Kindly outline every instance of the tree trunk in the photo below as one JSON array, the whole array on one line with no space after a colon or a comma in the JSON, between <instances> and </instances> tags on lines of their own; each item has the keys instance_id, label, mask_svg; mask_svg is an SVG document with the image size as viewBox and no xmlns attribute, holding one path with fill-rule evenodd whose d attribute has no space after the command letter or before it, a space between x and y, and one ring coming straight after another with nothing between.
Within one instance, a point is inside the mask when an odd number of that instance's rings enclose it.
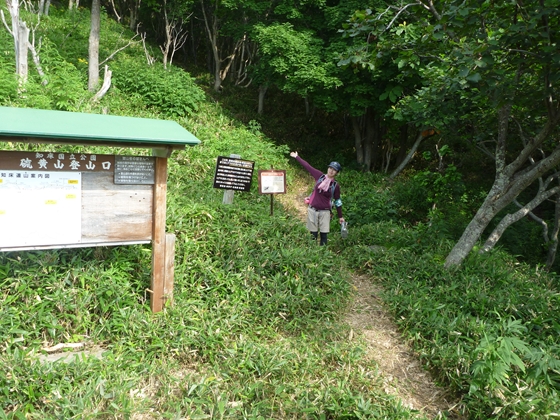
<instances>
[{"instance_id":1,"label":"tree trunk","mask_svg":"<svg viewBox=\"0 0 560 420\"><path fill-rule=\"evenodd\" d=\"M230 70L235 68L234 66L236 61L238 60L238 57L243 48L245 41L245 36L238 40L232 48L232 53L222 61L226 62L225 66L221 67L220 76L221 81L226 80L227 76L235 72L230 73ZM230 76L231 80L234 78Z\"/></svg>"},{"instance_id":2,"label":"tree trunk","mask_svg":"<svg viewBox=\"0 0 560 420\"><path fill-rule=\"evenodd\" d=\"M103 98L109 89L111 85L112 71L110 70L109 69L107 65L105 66L104 81L100 90L96 93L92 99L92 102L97 102L102 98Z\"/></svg>"},{"instance_id":3,"label":"tree trunk","mask_svg":"<svg viewBox=\"0 0 560 420\"><path fill-rule=\"evenodd\" d=\"M197 52L200 41L198 37L195 38L195 28L192 18L189 23L190 23L190 29L191 37L190 48L192 57L192 61L196 68L197 65L198 67L198 56ZM187 56L187 54L184 55Z\"/></svg>"},{"instance_id":4,"label":"tree trunk","mask_svg":"<svg viewBox=\"0 0 560 420\"><path fill-rule=\"evenodd\" d=\"M214 85L213 87L214 91L218 92L221 90L222 82L221 77L220 79L221 69L221 63L217 46L217 41L218 40L214 39L214 43L212 47L213 56L214 60Z\"/></svg>"},{"instance_id":5,"label":"tree trunk","mask_svg":"<svg viewBox=\"0 0 560 420\"><path fill-rule=\"evenodd\" d=\"M356 154L356 160L359 167L363 167L364 163L364 154L362 136L362 131L360 121L363 118L357 117L352 116L351 119L354 134Z\"/></svg>"},{"instance_id":6,"label":"tree trunk","mask_svg":"<svg viewBox=\"0 0 560 420\"><path fill-rule=\"evenodd\" d=\"M136 0L129 7L129 26L130 30L135 31L137 30L137 22L138 16L139 2L140 1Z\"/></svg>"},{"instance_id":7,"label":"tree trunk","mask_svg":"<svg viewBox=\"0 0 560 420\"><path fill-rule=\"evenodd\" d=\"M407 154L408 134L408 126L409 125L405 124L400 127L399 140L399 150L395 159L396 166L400 166Z\"/></svg>"},{"instance_id":8,"label":"tree trunk","mask_svg":"<svg viewBox=\"0 0 560 420\"><path fill-rule=\"evenodd\" d=\"M236 71L236 78L235 85L240 85L245 82L248 76L247 68L251 66L253 53L252 52L252 45L248 38L246 34L244 34L242 41L241 51L239 55L238 63ZM249 81L244 87L248 87L252 81L250 78Z\"/></svg>"},{"instance_id":9,"label":"tree trunk","mask_svg":"<svg viewBox=\"0 0 560 420\"><path fill-rule=\"evenodd\" d=\"M92 0L91 13L91 23L89 41L89 46L88 87L89 91L93 92L96 90L99 83L99 50L100 28L100 0Z\"/></svg>"},{"instance_id":10,"label":"tree trunk","mask_svg":"<svg viewBox=\"0 0 560 420\"><path fill-rule=\"evenodd\" d=\"M43 71L41 66L39 54L37 52L35 48L35 29L34 27L32 34L33 34L32 38L32 42L28 42L28 47L31 52L33 61L37 70L37 71L40 76L42 80L42 85L47 85L48 81Z\"/></svg>"},{"instance_id":11,"label":"tree trunk","mask_svg":"<svg viewBox=\"0 0 560 420\"><path fill-rule=\"evenodd\" d=\"M390 179L394 179L406 166L408 164L415 154L419 146L424 138L421 132L418 136L415 142L406 156L398 166L391 174L389 177ZM400 146L404 148L404 145Z\"/></svg>"},{"instance_id":12,"label":"tree trunk","mask_svg":"<svg viewBox=\"0 0 560 420\"><path fill-rule=\"evenodd\" d=\"M218 38L218 19L215 12L212 16L208 16L203 0L201 0L201 4L203 13L205 26L210 44L213 59L214 77L214 90L218 93L221 89L222 80L221 77L221 61L219 53L217 36ZM216 2L216 9L218 7Z\"/></svg>"},{"instance_id":13,"label":"tree trunk","mask_svg":"<svg viewBox=\"0 0 560 420\"><path fill-rule=\"evenodd\" d=\"M167 69L168 57L172 41L172 23L169 21L167 13L167 1L163 0L163 11L164 17L165 35L165 39L163 47L160 46L160 50L162 51L163 57L163 63L164 69Z\"/></svg>"},{"instance_id":14,"label":"tree trunk","mask_svg":"<svg viewBox=\"0 0 560 420\"><path fill-rule=\"evenodd\" d=\"M18 33L17 58L18 56L17 65L17 74L20 80L20 83L24 84L27 82L28 74L28 65L29 35L30 31L25 22L19 21L16 29Z\"/></svg>"},{"instance_id":15,"label":"tree trunk","mask_svg":"<svg viewBox=\"0 0 560 420\"><path fill-rule=\"evenodd\" d=\"M370 114L370 123L368 126L369 130L371 130L372 156L370 167L370 170L377 170L382 168L383 156L382 138L381 127L380 119L378 114L371 111Z\"/></svg>"},{"instance_id":16,"label":"tree trunk","mask_svg":"<svg viewBox=\"0 0 560 420\"><path fill-rule=\"evenodd\" d=\"M552 232L548 246L548 251L547 255L546 266L547 270L551 269L554 263L557 251L558 245L558 236L560 229L560 194L557 194L555 202L554 225L553 232Z\"/></svg>"},{"instance_id":17,"label":"tree trunk","mask_svg":"<svg viewBox=\"0 0 560 420\"><path fill-rule=\"evenodd\" d=\"M111 5L116 18L118 23L120 23L122 18L119 14L119 11L116 6L114 2L114 0L110 0Z\"/></svg>"},{"instance_id":18,"label":"tree trunk","mask_svg":"<svg viewBox=\"0 0 560 420\"><path fill-rule=\"evenodd\" d=\"M6 0L7 7L11 18L11 30L8 26L4 18L4 13L0 10L3 22L10 33L14 41L15 62L16 74L18 76L20 85L25 83L27 81L28 73L28 59L29 37L29 29L24 21L21 21L19 17L19 4L18 0Z\"/></svg>"},{"instance_id":19,"label":"tree trunk","mask_svg":"<svg viewBox=\"0 0 560 420\"><path fill-rule=\"evenodd\" d=\"M19 23L19 0L6 0L8 9L11 19L11 34L14 40L14 45L16 64L16 70L18 66L18 52L19 36L18 38L19 33L18 29Z\"/></svg>"},{"instance_id":20,"label":"tree trunk","mask_svg":"<svg viewBox=\"0 0 560 420\"><path fill-rule=\"evenodd\" d=\"M183 28L183 21L181 18L169 19L167 8L167 0L163 0L163 8L165 31L165 39L163 47L159 46L163 54L163 60L164 68L167 69L167 64L171 65L176 52L183 47L187 39L188 31Z\"/></svg>"},{"instance_id":21,"label":"tree trunk","mask_svg":"<svg viewBox=\"0 0 560 420\"><path fill-rule=\"evenodd\" d=\"M499 111L499 127L496 157L496 175L494 183L488 195L474 217L465 230L462 236L447 257L445 263L445 267L460 265L472 249L484 230L497 213L510 203L524 190L536 180L560 164L560 145L550 155L529 168L525 167L527 161L535 149L539 147L550 135L560 120L560 114L555 115L548 121L537 135L527 145L509 165L505 165L506 157L505 147L507 134L507 121L509 117L510 105L504 105Z\"/></svg>"},{"instance_id":22,"label":"tree trunk","mask_svg":"<svg viewBox=\"0 0 560 420\"><path fill-rule=\"evenodd\" d=\"M482 248L481 247L480 253L487 252L492 249L499 240L507 228L512 224L518 221L529 214L534 209L545 200L556 194L560 191L560 186L559 186L547 191L539 191L536 197L516 212L512 214L508 214L502 218L494 230L489 236Z\"/></svg>"},{"instance_id":23,"label":"tree trunk","mask_svg":"<svg viewBox=\"0 0 560 420\"><path fill-rule=\"evenodd\" d=\"M372 118L372 112L368 109L365 115L365 127L366 129L364 141L364 157L363 170L367 172L371 171L372 167L373 160L374 154L374 144L375 126L374 115Z\"/></svg>"},{"instance_id":24,"label":"tree trunk","mask_svg":"<svg viewBox=\"0 0 560 420\"><path fill-rule=\"evenodd\" d=\"M454 266L460 265L473 248L483 232L497 212L491 202L495 200L493 195L488 195L482 206L479 209L474 217L468 225L461 237L447 257L444 265L447 268Z\"/></svg>"},{"instance_id":25,"label":"tree trunk","mask_svg":"<svg viewBox=\"0 0 560 420\"><path fill-rule=\"evenodd\" d=\"M268 88L268 84L262 84L259 86L258 105L258 115L262 115L264 107L264 100L266 92Z\"/></svg>"},{"instance_id":26,"label":"tree trunk","mask_svg":"<svg viewBox=\"0 0 560 420\"><path fill-rule=\"evenodd\" d=\"M386 144L383 150L383 155L382 168L381 166L382 172L386 174L388 170L391 160L393 150L393 146L389 139L386 143Z\"/></svg>"},{"instance_id":27,"label":"tree trunk","mask_svg":"<svg viewBox=\"0 0 560 420\"><path fill-rule=\"evenodd\" d=\"M474 217L467 227L459 240L446 258L445 265L448 268L452 266L460 265L472 249L491 220L504 208L515 199L515 197L536 180L543 173L539 171L548 171L551 163L553 167L560 163L560 148L557 148L552 155L540 162L534 169L514 177L507 174L506 167L502 172L497 174L495 182L486 198Z\"/></svg>"}]
</instances>

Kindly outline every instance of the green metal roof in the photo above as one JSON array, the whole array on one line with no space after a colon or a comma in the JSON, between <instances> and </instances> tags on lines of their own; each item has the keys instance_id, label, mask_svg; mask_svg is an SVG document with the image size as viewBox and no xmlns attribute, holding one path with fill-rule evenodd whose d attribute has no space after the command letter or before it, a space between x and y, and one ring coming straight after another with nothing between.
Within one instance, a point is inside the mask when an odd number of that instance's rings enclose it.
<instances>
[{"instance_id":1,"label":"green metal roof","mask_svg":"<svg viewBox=\"0 0 560 420\"><path fill-rule=\"evenodd\" d=\"M0 140L7 137L14 141L31 142L79 144L153 148L169 147L173 149L181 149L188 145L195 145L201 143L195 136L174 121L95 114L82 113L24 108L0 107Z\"/></svg>"}]
</instances>

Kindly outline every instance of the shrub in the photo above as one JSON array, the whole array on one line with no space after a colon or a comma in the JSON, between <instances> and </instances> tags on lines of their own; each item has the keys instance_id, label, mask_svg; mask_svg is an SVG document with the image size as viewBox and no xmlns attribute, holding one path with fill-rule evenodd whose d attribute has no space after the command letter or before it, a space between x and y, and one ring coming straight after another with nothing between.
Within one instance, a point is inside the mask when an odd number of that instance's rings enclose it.
<instances>
[{"instance_id":1,"label":"shrub","mask_svg":"<svg viewBox=\"0 0 560 420\"><path fill-rule=\"evenodd\" d=\"M195 83L189 74L180 69L172 68L166 70L157 65L147 66L143 63L130 60L125 60L114 64L113 79L114 85L122 92L141 97L146 105L156 109L165 116L171 118L184 117L192 114L199 109L200 103L204 98L204 92Z\"/></svg>"},{"instance_id":2,"label":"shrub","mask_svg":"<svg viewBox=\"0 0 560 420\"><path fill-rule=\"evenodd\" d=\"M356 226L390 220L395 220L397 216L397 212L396 203L390 190L385 183L382 175L371 173L362 173L357 171L350 170L341 172L338 178L341 186L341 190L344 216L351 226Z\"/></svg>"},{"instance_id":3,"label":"shrub","mask_svg":"<svg viewBox=\"0 0 560 420\"><path fill-rule=\"evenodd\" d=\"M0 104L6 105L17 97L17 80L15 76L15 61L13 57L13 41L9 37L7 31L3 30L0 33Z\"/></svg>"}]
</instances>

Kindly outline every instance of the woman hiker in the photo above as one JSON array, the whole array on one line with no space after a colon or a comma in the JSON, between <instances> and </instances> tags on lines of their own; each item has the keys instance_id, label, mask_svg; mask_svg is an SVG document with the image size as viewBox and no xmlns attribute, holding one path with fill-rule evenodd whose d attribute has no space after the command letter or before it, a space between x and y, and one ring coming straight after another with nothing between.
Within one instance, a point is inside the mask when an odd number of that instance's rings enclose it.
<instances>
[{"instance_id":1,"label":"woman hiker","mask_svg":"<svg viewBox=\"0 0 560 420\"><path fill-rule=\"evenodd\" d=\"M331 162L328 167L327 173L323 174L321 171L314 168L304 160L298 156L298 152L294 151L289 154L294 158L312 175L315 180L315 185L311 196L306 199L306 203L309 204L307 222L306 226L315 240L320 232L320 245L327 245L327 237L330 230L331 209L332 207L331 202L334 201L340 225L345 221L342 215L342 202L340 198L340 186L335 180L336 175L342 170L341 165L337 162Z\"/></svg>"}]
</instances>

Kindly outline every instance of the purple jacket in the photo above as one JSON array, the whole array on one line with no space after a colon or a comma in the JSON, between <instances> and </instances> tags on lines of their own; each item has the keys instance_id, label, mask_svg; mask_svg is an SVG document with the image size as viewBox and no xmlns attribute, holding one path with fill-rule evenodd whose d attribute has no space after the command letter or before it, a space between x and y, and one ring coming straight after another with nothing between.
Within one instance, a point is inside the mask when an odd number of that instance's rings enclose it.
<instances>
[{"instance_id":1,"label":"purple jacket","mask_svg":"<svg viewBox=\"0 0 560 420\"><path fill-rule=\"evenodd\" d=\"M318 210L331 210L331 194L332 188L330 188L326 191L319 191L317 187L317 182L323 174L322 172L314 168L307 162L297 155L296 159L311 175L315 180L313 199L310 203L310 206ZM340 188L339 183L336 183L334 190L333 198L335 201L340 199ZM342 206L336 206L338 218L342 218Z\"/></svg>"}]
</instances>

